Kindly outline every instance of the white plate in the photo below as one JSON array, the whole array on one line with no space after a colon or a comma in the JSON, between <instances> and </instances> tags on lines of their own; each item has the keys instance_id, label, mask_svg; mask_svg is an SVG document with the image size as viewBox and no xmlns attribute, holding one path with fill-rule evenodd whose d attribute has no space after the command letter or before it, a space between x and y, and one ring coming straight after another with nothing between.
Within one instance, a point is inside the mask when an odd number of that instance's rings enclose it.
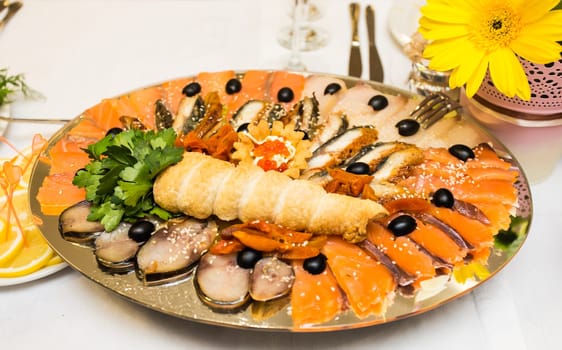
<instances>
[{"instance_id":1,"label":"white plate","mask_svg":"<svg viewBox=\"0 0 562 350\"><path fill-rule=\"evenodd\" d=\"M388 24L390 33L400 46L402 47L411 41L411 36L417 31L419 18L421 17L420 9L426 2L426 0L396 0L389 12L388 19Z\"/></svg>"},{"instance_id":2,"label":"white plate","mask_svg":"<svg viewBox=\"0 0 562 350\"><path fill-rule=\"evenodd\" d=\"M65 262L46 267L28 275L23 276L19 277L9 278L0 278L0 287L5 286L9 286L21 284L37 280L46 277L55 273L67 267L68 266Z\"/></svg>"}]
</instances>

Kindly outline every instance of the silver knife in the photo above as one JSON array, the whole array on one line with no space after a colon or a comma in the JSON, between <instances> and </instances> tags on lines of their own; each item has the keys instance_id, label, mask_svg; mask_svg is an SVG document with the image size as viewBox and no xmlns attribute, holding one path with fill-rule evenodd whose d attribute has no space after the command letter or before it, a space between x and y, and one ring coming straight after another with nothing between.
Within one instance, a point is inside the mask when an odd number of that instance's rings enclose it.
<instances>
[{"instance_id":1,"label":"silver knife","mask_svg":"<svg viewBox=\"0 0 562 350\"><path fill-rule=\"evenodd\" d=\"M370 80L379 82L383 82L384 76L383 68L379 54L377 48L375 44L375 15L373 7L369 5L366 10L366 18L367 28L369 40L369 66Z\"/></svg>"},{"instance_id":2,"label":"silver knife","mask_svg":"<svg viewBox=\"0 0 562 350\"><path fill-rule=\"evenodd\" d=\"M2 3L2 10L6 8L7 8L7 12L5 16L3 16L5 17L0 19L0 31L20 9L23 5L24 4L19 1L8 3L7 0Z\"/></svg>"},{"instance_id":3,"label":"silver knife","mask_svg":"<svg viewBox=\"0 0 562 350\"><path fill-rule=\"evenodd\" d=\"M352 30L352 39L350 52L349 65L349 75L356 77L361 77L362 69L361 57L360 50L360 43L359 38L358 27L360 8L358 3L350 3L350 11Z\"/></svg>"}]
</instances>

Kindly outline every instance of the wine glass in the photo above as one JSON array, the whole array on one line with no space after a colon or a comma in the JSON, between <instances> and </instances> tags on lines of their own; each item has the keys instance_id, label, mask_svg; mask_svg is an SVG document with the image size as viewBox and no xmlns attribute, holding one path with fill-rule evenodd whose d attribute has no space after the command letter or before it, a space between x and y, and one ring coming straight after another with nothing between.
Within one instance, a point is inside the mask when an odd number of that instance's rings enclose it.
<instances>
[{"instance_id":1,"label":"wine glass","mask_svg":"<svg viewBox=\"0 0 562 350\"><path fill-rule=\"evenodd\" d=\"M310 0L294 0L291 17L292 17L293 24L289 27L282 28L278 36L278 41L284 48L292 49L294 32L295 34L298 30L301 37L300 44L300 51L309 51L316 50L325 46L328 41L328 35L326 31L315 26L310 25L311 21L320 17L321 15L321 11L319 6ZM298 26L294 26L294 18L296 12L301 12L298 14L302 17L297 22Z\"/></svg>"},{"instance_id":2,"label":"wine glass","mask_svg":"<svg viewBox=\"0 0 562 350\"><path fill-rule=\"evenodd\" d=\"M305 71L306 67L302 61L301 54L304 33L301 29L304 21L308 13L308 0L295 0L291 16L292 20L290 29L291 33L290 37L290 46L291 54L287 66L288 70Z\"/></svg>"}]
</instances>

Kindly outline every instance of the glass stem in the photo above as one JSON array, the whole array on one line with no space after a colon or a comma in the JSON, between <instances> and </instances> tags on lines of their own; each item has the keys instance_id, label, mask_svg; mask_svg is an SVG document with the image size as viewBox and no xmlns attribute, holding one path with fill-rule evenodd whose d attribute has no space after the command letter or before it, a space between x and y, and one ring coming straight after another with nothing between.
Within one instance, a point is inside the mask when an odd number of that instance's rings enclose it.
<instances>
[{"instance_id":1,"label":"glass stem","mask_svg":"<svg viewBox=\"0 0 562 350\"><path fill-rule=\"evenodd\" d=\"M293 8L293 12L291 30L291 54L287 68L290 70L301 71L305 71L306 67L302 61L301 53L303 42L303 33L302 26L306 19L305 17L308 13L308 0L295 0L295 4Z\"/></svg>"}]
</instances>

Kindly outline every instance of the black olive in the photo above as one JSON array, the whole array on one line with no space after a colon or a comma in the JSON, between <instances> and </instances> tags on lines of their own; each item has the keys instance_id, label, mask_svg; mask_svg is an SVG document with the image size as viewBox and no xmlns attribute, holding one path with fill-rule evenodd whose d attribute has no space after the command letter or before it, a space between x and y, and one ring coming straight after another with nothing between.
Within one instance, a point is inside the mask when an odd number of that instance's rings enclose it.
<instances>
[{"instance_id":1,"label":"black olive","mask_svg":"<svg viewBox=\"0 0 562 350\"><path fill-rule=\"evenodd\" d=\"M237 79L235 78L233 78L229 80L226 85L225 90L227 93L228 94L232 94L237 93L241 90L242 86L241 82Z\"/></svg>"},{"instance_id":2,"label":"black olive","mask_svg":"<svg viewBox=\"0 0 562 350\"><path fill-rule=\"evenodd\" d=\"M346 172L347 172L359 175L366 175L370 174L370 167L367 163L361 162L356 162L349 164L346 168Z\"/></svg>"},{"instance_id":3,"label":"black olive","mask_svg":"<svg viewBox=\"0 0 562 350\"><path fill-rule=\"evenodd\" d=\"M143 220L133 223L129 229L128 234L129 238L130 238L136 242L144 242L148 240L155 229L155 225L152 222Z\"/></svg>"},{"instance_id":4,"label":"black olive","mask_svg":"<svg viewBox=\"0 0 562 350\"><path fill-rule=\"evenodd\" d=\"M237 128L237 130L235 131L240 132L246 132L248 131L248 127L250 123L247 122L242 124Z\"/></svg>"},{"instance_id":5,"label":"black olive","mask_svg":"<svg viewBox=\"0 0 562 350\"><path fill-rule=\"evenodd\" d=\"M456 144L452 146L448 149L448 150L450 154L463 161L465 161L471 158L475 158L475 154L471 148L465 145L461 144Z\"/></svg>"},{"instance_id":6,"label":"black olive","mask_svg":"<svg viewBox=\"0 0 562 350\"><path fill-rule=\"evenodd\" d=\"M294 94L293 90L288 87L283 87L278 91L277 98L279 102L291 102L294 98Z\"/></svg>"},{"instance_id":7,"label":"black olive","mask_svg":"<svg viewBox=\"0 0 562 350\"><path fill-rule=\"evenodd\" d=\"M308 272L311 274L316 275L321 273L326 269L326 265L327 257L323 254L321 253L317 255L317 256L305 259L303 263L303 268Z\"/></svg>"},{"instance_id":8,"label":"black olive","mask_svg":"<svg viewBox=\"0 0 562 350\"><path fill-rule=\"evenodd\" d=\"M431 201L435 206L440 207L452 208L455 200L453 194L448 189L444 188L439 188L433 195Z\"/></svg>"},{"instance_id":9,"label":"black olive","mask_svg":"<svg viewBox=\"0 0 562 350\"><path fill-rule=\"evenodd\" d=\"M385 96L381 95L375 95L368 101L368 105L372 107L374 111L379 111L387 107L388 105L388 100Z\"/></svg>"},{"instance_id":10,"label":"black olive","mask_svg":"<svg viewBox=\"0 0 562 350\"><path fill-rule=\"evenodd\" d=\"M245 269L249 269L253 268L258 261L262 258L262 253L256 250L249 248L244 248L242 251L238 252L237 257L237 264L241 267Z\"/></svg>"},{"instance_id":11,"label":"black olive","mask_svg":"<svg viewBox=\"0 0 562 350\"><path fill-rule=\"evenodd\" d=\"M310 138L307 132L303 130L297 129L294 131L302 132L303 134L302 140L309 140Z\"/></svg>"},{"instance_id":12,"label":"black olive","mask_svg":"<svg viewBox=\"0 0 562 350\"><path fill-rule=\"evenodd\" d=\"M117 127L115 127L110 129L106 132L105 136L109 136L110 135L114 136L122 132L123 130L124 129Z\"/></svg>"},{"instance_id":13,"label":"black olive","mask_svg":"<svg viewBox=\"0 0 562 350\"><path fill-rule=\"evenodd\" d=\"M330 94L328 95L333 95L338 92L341 88L341 85L337 83L331 83L327 85L324 91L324 95Z\"/></svg>"},{"instance_id":14,"label":"black olive","mask_svg":"<svg viewBox=\"0 0 562 350\"><path fill-rule=\"evenodd\" d=\"M412 119L404 119L400 121L395 125L398 129L398 133L402 136L411 136L415 134L419 130L420 126L420 125L416 120Z\"/></svg>"},{"instance_id":15,"label":"black olive","mask_svg":"<svg viewBox=\"0 0 562 350\"><path fill-rule=\"evenodd\" d=\"M82 171L86 171L86 168L81 168L77 170L76 171L74 175L75 176L76 176Z\"/></svg>"},{"instance_id":16,"label":"black olive","mask_svg":"<svg viewBox=\"0 0 562 350\"><path fill-rule=\"evenodd\" d=\"M390 229L395 236L401 236L406 235L414 231L417 226L415 219L409 215L404 214L398 216L392 220L388 225L388 229Z\"/></svg>"},{"instance_id":17,"label":"black olive","mask_svg":"<svg viewBox=\"0 0 562 350\"><path fill-rule=\"evenodd\" d=\"M192 82L188 84L183 88L182 92L185 96L190 97L194 96L199 93L200 93L201 89L201 85L197 82Z\"/></svg>"}]
</instances>

